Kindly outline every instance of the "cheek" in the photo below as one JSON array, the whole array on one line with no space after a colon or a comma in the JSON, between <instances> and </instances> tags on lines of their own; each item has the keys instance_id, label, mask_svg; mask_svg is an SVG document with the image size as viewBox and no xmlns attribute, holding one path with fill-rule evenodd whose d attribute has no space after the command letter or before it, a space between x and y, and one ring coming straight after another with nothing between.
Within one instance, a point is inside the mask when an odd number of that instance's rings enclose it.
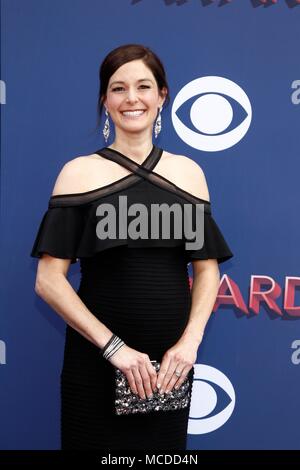
<instances>
[{"instance_id":1,"label":"cheek","mask_svg":"<svg viewBox=\"0 0 300 470\"><path fill-rule=\"evenodd\" d=\"M116 109L118 108L122 100L122 97L120 95L114 94L115 95L110 95L107 100L107 104L108 106L111 110Z\"/></svg>"},{"instance_id":2,"label":"cheek","mask_svg":"<svg viewBox=\"0 0 300 470\"><path fill-rule=\"evenodd\" d=\"M154 120L157 114L159 105L158 104L157 99L158 98L152 95L143 100L144 104L147 106L150 119Z\"/></svg>"},{"instance_id":3,"label":"cheek","mask_svg":"<svg viewBox=\"0 0 300 470\"><path fill-rule=\"evenodd\" d=\"M156 109L158 106L158 97L154 94L149 94L146 98L147 102L149 106L150 107L154 109Z\"/></svg>"}]
</instances>

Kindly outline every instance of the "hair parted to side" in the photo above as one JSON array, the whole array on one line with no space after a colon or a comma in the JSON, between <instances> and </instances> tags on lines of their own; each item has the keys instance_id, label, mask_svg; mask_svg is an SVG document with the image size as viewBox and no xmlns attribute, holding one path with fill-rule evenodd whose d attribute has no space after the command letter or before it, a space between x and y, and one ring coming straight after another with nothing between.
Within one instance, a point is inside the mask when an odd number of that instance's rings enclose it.
<instances>
[{"instance_id":1,"label":"hair parted to side","mask_svg":"<svg viewBox=\"0 0 300 470\"><path fill-rule=\"evenodd\" d=\"M155 78L159 91L161 91L163 87L167 87L168 92L163 106L168 105L170 100L168 84L164 67L161 61L155 53L149 48L143 45L137 44L125 44L113 49L104 59L100 67L99 72L100 87L99 91L97 107L98 121L98 125L100 124L101 116L103 109L103 102L105 98L110 77L114 74L117 69L124 64L134 60L142 60L147 67L151 70Z\"/></svg>"}]
</instances>

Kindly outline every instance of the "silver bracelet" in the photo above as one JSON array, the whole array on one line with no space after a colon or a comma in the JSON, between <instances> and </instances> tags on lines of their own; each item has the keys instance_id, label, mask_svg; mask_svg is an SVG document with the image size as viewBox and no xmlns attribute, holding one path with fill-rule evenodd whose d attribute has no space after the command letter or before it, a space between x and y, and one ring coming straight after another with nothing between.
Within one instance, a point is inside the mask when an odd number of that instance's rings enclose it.
<instances>
[{"instance_id":1,"label":"silver bracelet","mask_svg":"<svg viewBox=\"0 0 300 470\"><path fill-rule=\"evenodd\" d=\"M105 359L108 359L114 354L125 344L117 335L113 334L109 341L108 342L104 347L102 350L102 354Z\"/></svg>"}]
</instances>

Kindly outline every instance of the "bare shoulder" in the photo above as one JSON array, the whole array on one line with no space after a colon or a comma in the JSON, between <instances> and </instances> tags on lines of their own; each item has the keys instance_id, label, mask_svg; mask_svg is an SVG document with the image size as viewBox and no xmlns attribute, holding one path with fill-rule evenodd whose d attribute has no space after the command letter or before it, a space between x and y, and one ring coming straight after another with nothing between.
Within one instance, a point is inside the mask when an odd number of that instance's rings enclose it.
<instances>
[{"instance_id":1,"label":"bare shoulder","mask_svg":"<svg viewBox=\"0 0 300 470\"><path fill-rule=\"evenodd\" d=\"M86 171L86 157L82 156L78 156L67 162L63 165L56 179L52 193L52 195L67 194L73 193L80 192L80 188L81 182L84 176L84 172Z\"/></svg>"},{"instance_id":2,"label":"bare shoulder","mask_svg":"<svg viewBox=\"0 0 300 470\"><path fill-rule=\"evenodd\" d=\"M165 157L165 163L167 166L172 182L183 189L199 198L210 201L209 192L204 172L200 165L191 158L183 155L179 155L164 151Z\"/></svg>"}]
</instances>

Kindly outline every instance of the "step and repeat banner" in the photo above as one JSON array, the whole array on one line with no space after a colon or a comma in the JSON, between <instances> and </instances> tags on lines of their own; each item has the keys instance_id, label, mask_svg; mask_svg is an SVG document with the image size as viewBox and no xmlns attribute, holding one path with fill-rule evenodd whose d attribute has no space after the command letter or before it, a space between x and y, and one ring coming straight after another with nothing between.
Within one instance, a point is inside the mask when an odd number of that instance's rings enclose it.
<instances>
[{"instance_id":1,"label":"step and repeat banner","mask_svg":"<svg viewBox=\"0 0 300 470\"><path fill-rule=\"evenodd\" d=\"M218 296L197 357L188 430L188 449L299 449L300 328L300 255L299 251L300 211L299 177L300 173L300 60L299 55L300 1L112 0L2 0L1 5L1 313L0 348L1 413L0 449L58 449L60 445L60 401L59 378L63 356L65 323L34 291L37 260L29 257L38 225L45 210L57 175L64 163L77 156L90 154L105 145L102 134L103 122L97 128L98 67L109 51L122 44L137 43L150 47L161 59L165 67L170 88L170 104L162 111L162 131L155 143L168 151L194 159L204 171L208 184L213 214L234 254L233 258L220 265L221 279ZM80 280L80 264L76 263L70 267L69 280L76 289Z\"/></svg>"}]
</instances>

